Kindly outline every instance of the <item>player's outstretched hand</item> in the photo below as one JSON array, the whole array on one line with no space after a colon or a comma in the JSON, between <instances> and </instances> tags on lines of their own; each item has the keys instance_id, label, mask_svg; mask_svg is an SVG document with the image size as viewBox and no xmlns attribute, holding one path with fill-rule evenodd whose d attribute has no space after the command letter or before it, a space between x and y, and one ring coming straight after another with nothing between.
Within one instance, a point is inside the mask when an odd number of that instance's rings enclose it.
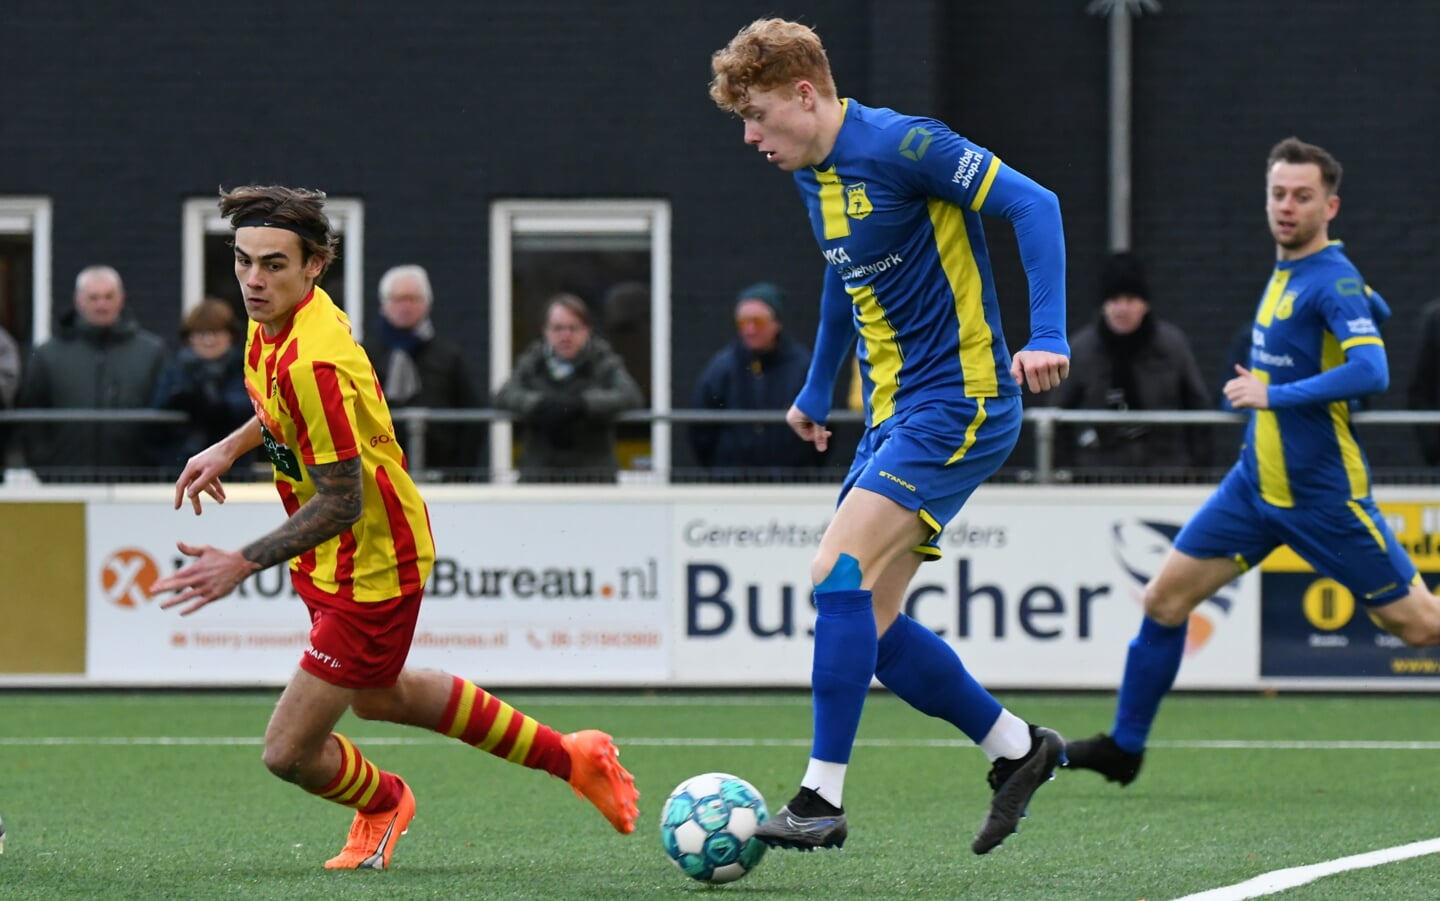
<instances>
[{"instance_id":1,"label":"player's outstretched hand","mask_svg":"<svg viewBox=\"0 0 1440 901\"><path fill-rule=\"evenodd\" d=\"M1011 373L1017 385L1027 386L1032 393L1039 393L1058 386L1069 374L1070 363L1066 356L1052 352L1035 350L1022 350L1013 355Z\"/></svg>"},{"instance_id":2,"label":"player's outstretched hand","mask_svg":"<svg viewBox=\"0 0 1440 901\"><path fill-rule=\"evenodd\" d=\"M220 476L229 470L234 459L217 443L190 458L176 482L173 508L179 510L184 499L189 498L196 516L202 513L200 493L208 495L218 503L224 503L226 497L224 488L220 481Z\"/></svg>"},{"instance_id":3,"label":"player's outstretched hand","mask_svg":"<svg viewBox=\"0 0 1440 901\"><path fill-rule=\"evenodd\" d=\"M795 433L803 440L814 445L817 450L823 452L827 449L831 432L824 425L817 423L800 410L797 406L792 405L786 416L786 421Z\"/></svg>"},{"instance_id":4,"label":"player's outstretched hand","mask_svg":"<svg viewBox=\"0 0 1440 901\"><path fill-rule=\"evenodd\" d=\"M1237 375L1226 383L1223 389L1224 394L1235 409L1268 409L1268 386L1242 365L1236 364L1235 368Z\"/></svg>"},{"instance_id":5,"label":"player's outstretched hand","mask_svg":"<svg viewBox=\"0 0 1440 901\"><path fill-rule=\"evenodd\" d=\"M181 615L189 615L206 605L227 595L247 576L260 568L237 552L227 551L210 546L192 546L182 542L176 542L180 552L195 559L183 567L155 581L150 588L151 595L174 591L179 593L160 602L159 607L166 609L189 602L188 606L180 611Z\"/></svg>"}]
</instances>

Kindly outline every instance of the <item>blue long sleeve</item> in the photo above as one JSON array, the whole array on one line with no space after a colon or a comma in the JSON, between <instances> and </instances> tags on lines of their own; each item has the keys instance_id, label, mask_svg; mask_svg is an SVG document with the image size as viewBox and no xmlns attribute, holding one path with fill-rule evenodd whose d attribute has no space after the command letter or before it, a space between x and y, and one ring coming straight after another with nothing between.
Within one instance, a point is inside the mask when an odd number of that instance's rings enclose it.
<instances>
[{"instance_id":1,"label":"blue long sleeve","mask_svg":"<svg viewBox=\"0 0 1440 901\"><path fill-rule=\"evenodd\" d=\"M820 306L820 313L815 345L805 383L795 401L795 405L813 421L823 424L830 413L836 379L847 354L854 346L853 304L841 280L832 267L827 266Z\"/></svg>"},{"instance_id":2,"label":"blue long sleeve","mask_svg":"<svg viewBox=\"0 0 1440 901\"><path fill-rule=\"evenodd\" d=\"M1054 193L1008 166L1001 165L980 209L983 214L1003 216L1012 223L1030 289L1030 338L1023 349L1047 351L1070 356L1066 335L1066 253L1059 201Z\"/></svg>"},{"instance_id":3,"label":"blue long sleeve","mask_svg":"<svg viewBox=\"0 0 1440 901\"><path fill-rule=\"evenodd\" d=\"M1271 386L1268 391L1268 405L1273 409L1346 400L1385 391L1389 383L1388 360L1382 344L1361 344L1347 349L1345 362L1331 370L1286 384Z\"/></svg>"}]
</instances>

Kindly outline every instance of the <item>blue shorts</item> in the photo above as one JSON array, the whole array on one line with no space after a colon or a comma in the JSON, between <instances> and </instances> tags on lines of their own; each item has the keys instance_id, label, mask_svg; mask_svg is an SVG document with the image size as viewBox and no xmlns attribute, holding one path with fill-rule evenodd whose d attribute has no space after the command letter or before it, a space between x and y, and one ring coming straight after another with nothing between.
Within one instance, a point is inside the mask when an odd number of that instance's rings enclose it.
<instances>
[{"instance_id":1,"label":"blue shorts","mask_svg":"<svg viewBox=\"0 0 1440 901\"><path fill-rule=\"evenodd\" d=\"M1256 488L1237 465L1177 535L1173 547L1190 556L1203 559L1222 557L1234 558L1244 571L1257 565L1279 545L1286 544L1318 572L1344 585L1364 605L1378 606L1404 597L1419 573L1370 497L1312 507L1281 508L1262 501Z\"/></svg>"},{"instance_id":2,"label":"blue shorts","mask_svg":"<svg viewBox=\"0 0 1440 901\"><path fill-rule=\"evenodd\" d=\"M940 558L939 537L944 526L956 515L972 493L1008 459L1018 439L1022 421L1022 401L1018 396L970 398L934 403L894 416L864 433L839 495L841 501L854 486L876 492L917 513L932 531L929 540L914 549L929 559Z\"/></svg>"}]
</instances>

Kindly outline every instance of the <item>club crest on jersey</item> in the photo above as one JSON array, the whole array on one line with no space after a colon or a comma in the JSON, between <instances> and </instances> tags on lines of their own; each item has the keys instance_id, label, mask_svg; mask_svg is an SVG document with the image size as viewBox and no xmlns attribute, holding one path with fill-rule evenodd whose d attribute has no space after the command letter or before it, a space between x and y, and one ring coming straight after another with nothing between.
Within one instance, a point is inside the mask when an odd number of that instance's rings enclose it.
<instances>
[{"instance_id":1,"label":"club crest on jersey","mask_svg":"<svg viewBox=\"0 0 1440 901\"><path fill-rule=\"evenodd\" d=\"M866 218L873 211L873 207L866 193L866 183L858 183L845 186L846 202L846 215L851 218L859 220Z\"/></svg>"},{"instance_id":2,"label":"club crest on jersey","mask_svg":"<svg viewBox=\"0 0 1440 901\"><path fill-rule=\"evenodd\" d=\"M1283 320L1289 318L1293 312L1293 306L1298 294L1294 291L1285 291L1276 309L1275 314L1276 318Z\"/></svg>"}]
</instances>

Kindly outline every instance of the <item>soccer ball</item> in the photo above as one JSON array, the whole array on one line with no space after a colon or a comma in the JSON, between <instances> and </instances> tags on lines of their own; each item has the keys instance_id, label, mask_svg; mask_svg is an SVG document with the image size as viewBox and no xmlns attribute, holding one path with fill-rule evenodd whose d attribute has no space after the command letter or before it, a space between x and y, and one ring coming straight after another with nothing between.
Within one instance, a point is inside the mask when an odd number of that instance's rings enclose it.
<instances>
[{"instance_id":1,"label":"soccer ball","mask_svg":"<svg viewBox=\"0 0 1440 901\"><path fill-rule=\"evenodd\" d=\"M731 882L741 878L759 863L767 849L766 844L754 835L757 826L769 819L769 811L761 794L747 781L731 774L713 772L694 776L684 781L671 792L661 814L661 838L666 854L686 874L699 881L715 884Z\"/></svg>"}]
</instances>

